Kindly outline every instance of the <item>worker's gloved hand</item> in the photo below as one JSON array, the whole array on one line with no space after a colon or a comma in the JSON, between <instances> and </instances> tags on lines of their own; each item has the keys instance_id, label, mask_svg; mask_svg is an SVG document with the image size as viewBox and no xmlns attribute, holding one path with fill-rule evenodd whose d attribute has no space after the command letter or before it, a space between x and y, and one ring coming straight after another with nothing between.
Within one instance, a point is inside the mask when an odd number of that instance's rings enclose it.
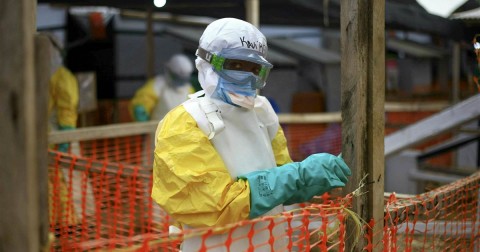
<instances>
[{"instance_id":1,"label":"worker's gloved hand","mask_svg":"<svg viewBox=\"0 0 480 252\"><path fill-rule=\"evenodd\" d=\"M144 106L140 105L135 105L134 108L134 114L135 120L140 122L144 122L149 120L149 116Z\"/></svg>"},{"instance_id":2,"label":"worker's gloved hand","mask_svg":"<svg viewBox=\"0 0 480 252\"><path fill-rule=\"evenodd\" d=\"M61 152L67 153L69 150L70 143L61 143L59 144L58 145L58 151ZM63 131L68 130L72 130L76 128L72 126L60 125L58 126L59 130Z\"/></svg>"},{"instance_id":3,"label":"worker's gloved hand","mask_svg":"<svg viewBox=\"0 0 480 252\"><path fill-rule=\"evenodd\" d=\"M282 166L260 171L255 171L238 178L248 180L250 187L250 202L251 200L250 218L255 218L267 212L280 204L290 204L304 202L311 199L314 195L320 195L336 187L343 187L352 173L341 157L339 157L327 153L313 154L301 162L293 162Z\"/></svg>"}]
</instances>

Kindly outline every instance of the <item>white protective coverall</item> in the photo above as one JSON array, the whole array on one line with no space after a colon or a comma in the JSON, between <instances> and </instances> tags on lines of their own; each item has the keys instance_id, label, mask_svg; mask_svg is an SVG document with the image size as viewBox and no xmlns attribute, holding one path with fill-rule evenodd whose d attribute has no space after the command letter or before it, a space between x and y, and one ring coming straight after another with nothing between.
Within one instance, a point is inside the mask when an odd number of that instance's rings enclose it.
<instances>
[{"instance_id":1,"label":"white protective coverall","mask_svg":"<svg viewBox=\"0 0 480 252\"><path fill-rule=\"evenodd\" d=\"M182 54L175 54L165 63L165 74L155 76L155 77L147 81L147 83L136 92L130 104L130 111L135 120L135 121L160 120L164 117L166 113L183 102L188 99L188 95L192 93L193 89L192 85L189 83L189 79L193 71L193 64L189 58Z\"/></svg>"}]
</instances>

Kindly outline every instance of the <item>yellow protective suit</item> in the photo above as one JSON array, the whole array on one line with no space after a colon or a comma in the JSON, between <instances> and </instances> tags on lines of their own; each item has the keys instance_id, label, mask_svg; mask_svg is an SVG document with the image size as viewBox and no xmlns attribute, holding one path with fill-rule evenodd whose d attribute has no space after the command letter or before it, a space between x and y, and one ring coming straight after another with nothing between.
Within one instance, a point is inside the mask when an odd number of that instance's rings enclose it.
<instances>
[{"instance_id":1,"label":"yellow protective suit","mask_svg":"<svg viewBox=\"0 0 480 252\"><path fill-rule=\"evenodd\" d=\"M76 77L65 67L60 66L50 78L49 89L49 96L48 111L50 118L49 130L66 130L76 128L78 114L77 110L79 97L78 84ZM55 181L55 174L52 172L53 168L51 168L49 174L49 190L50 220L53 225L63 225L65 226L78 224L80 221L74 207L74 200L68 198L67 184L65 181L65 171L58 172L59 180ZM68 151L68 144L60 144L58 150L64 152ZM53 193L57 194L57 198L52 198ZM56 187L57 191L53 192ZM53 201L57 201L54 205ZM52 206L56 206L54 210ZM54 149L54 146L49 147Z\"/></svg>"},{"instance_id":2,"label":"yellow protective suit","mask_svg":"<svg viewBox=\"0 0 480 252\"><path fill-rule=\"evenodd\" d=\"M76 78L67 68L60 66L50 78L49 89L49 98L48 111L49 115L52 115L54 108L56 118L53 126L57 128L76 128L78 113L77 111L79 98L78 83Z\"/></svg>"},{"instance_id":3,"label":"yellow protective suit","mask_svg":"<svg viewBox=\"0 0 480 252\"><path fill-rule=\"evenodd\" d=\"M157 129L157 138L154 161L154 182L152 192L152 198L176 220L191 227L202 227L221 226L238 221L248 219L250 208L250 189L247 180L233 180L222 159L208 138L198 126L194 118L187 112L183 106L178 106L169 113L159 125ZM283 130L279 127L275 137L271 143L277 166L292 162L288 150Z\"/></svg>"},{"instance_id":4,"label":"yellow protective suit","mask_svg":"<svg viewBox=\"0 0 480 252\"><path fill-rule=\"evenodd\" d=\"M129 107L129 111L133 119L134 117L134 113L133 108L137 105L141 105L145 108L146 112L150 115L151 113L158 101L158 97L154 90L154 80L153 78L149 80L138 90L137 90L131 102Z\"/></svg>"}]
</instances>

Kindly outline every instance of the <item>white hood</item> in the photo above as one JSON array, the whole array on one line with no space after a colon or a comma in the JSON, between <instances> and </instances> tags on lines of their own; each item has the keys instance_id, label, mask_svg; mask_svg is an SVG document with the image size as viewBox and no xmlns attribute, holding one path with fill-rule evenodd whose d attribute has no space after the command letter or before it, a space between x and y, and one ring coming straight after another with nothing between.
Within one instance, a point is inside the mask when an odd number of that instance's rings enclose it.
<instances>
[{"instance_id":1,"label":"white hood","mask_svg":"<svg viewBox=\"0 0 480 252\"><path fill-rule=\"evenodd\" d=\"M245 21L233 18L224 18L215 21L209 24L202 35L199 41L199 47L200 47L212 53L218 54L223 48L243 48L257 51L265 58L268 51L266 39L265 37L256 27ZM211 65L205 61L197 57L195 62L198 72L198 76L201 87L205 90L206 95L210 97L215 90L218 82L218 75L213 70Z\"/></svg>"}]
</instances>

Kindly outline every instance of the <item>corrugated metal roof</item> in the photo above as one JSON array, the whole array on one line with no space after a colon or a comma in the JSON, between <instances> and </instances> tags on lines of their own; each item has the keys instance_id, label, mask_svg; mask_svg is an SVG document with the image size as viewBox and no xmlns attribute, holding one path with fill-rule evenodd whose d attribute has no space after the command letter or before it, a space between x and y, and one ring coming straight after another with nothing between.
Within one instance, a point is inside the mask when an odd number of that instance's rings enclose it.
<instances>
[{"instance_id":1,"label":"corrugated metal roof","mask_svg":"<svg viewBox=\"0 0 480 252\"><path fill-rule=\"evenodd\" d=\"M410 41L397 39L393 38L387 38L386 41L386 47L391 50L400 52L404 52L406 54L414 57L423 58L441 58L447 55L449 53L445 50L434 46L433 45L421 44Z\"/></svg>"},{"instance_id":2,"label":"corrugated metal roof","mask_svg":"<svg viewBox=\"0 0 480 252\"><path fill-rule=\"evenodd\" d=\"M476 8L471 10L460 12L452 14L450 18L453 19L463 19L461 20L470 19L480 19L480 8Z\"/></svg>"},{"instance_id":3,"label":"corrugated metal roof","mask_svg":"<svg viewBox=\"0 0 480 252\"><path fill-rule=\"evenodd\" d=\"M301 59L306 60L312 61L324 64L339 64L341 58L339 53L332 51L324 49L313 47L307 45L290 39L268 38L269 47L277 50L290 56Z\"/></svg>"},{"instance_id":4,"label":"corrugated metal roof","mask_svg":"<svg viewBox=\"0 0 480 252\"><path fill-rule=\"evenodd\" d=\"M339 53L325 49L313 47L290 39L282 38L267 38L269 47L268 60L275 65L297 65L299 60L304 60L316 62L322 64L340 64L341 56ZM386 47L391 50L405 53L410 56L421 58L441 58L449 54L445 49L439 48L432 45L418 43L410 41L391 38L386 38ZM165 33L182 40L185 45L194 49L198 46L198 42L203 32L203 28L181 27L169 27L165 29Z\"/></svg>"}]
</instances>

